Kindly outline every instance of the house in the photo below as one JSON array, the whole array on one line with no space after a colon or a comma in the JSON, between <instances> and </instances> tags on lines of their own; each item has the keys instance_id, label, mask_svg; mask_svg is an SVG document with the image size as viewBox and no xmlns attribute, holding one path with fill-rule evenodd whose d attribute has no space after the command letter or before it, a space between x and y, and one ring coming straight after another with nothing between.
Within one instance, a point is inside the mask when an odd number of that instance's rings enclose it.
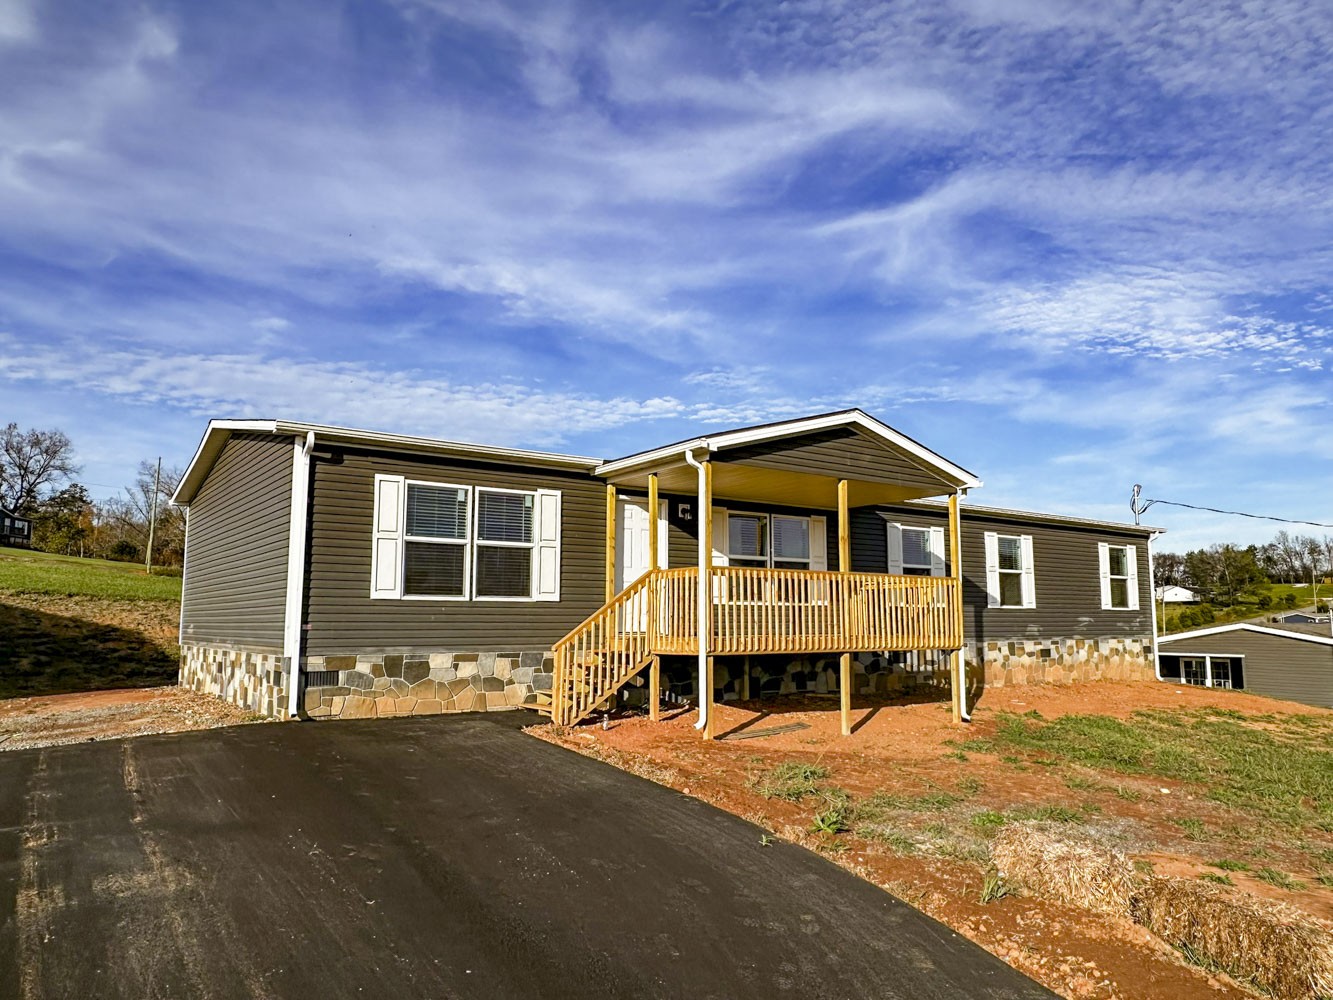
<instances>
[{"instance_id":1,"label":"house","mask_svg":"<svg viewBox=\"0 0 1333 1000\"><path fill-rule=\"evenodd\" d=\"M0 505L0 545L9 545L26 547L30 545L32 534L32 523L28 518L20 516L15 512Z\"/></svg>"},{"instance_id":2,"label":"house","mask_svg":"<svg viewBox=\"0 0 1333 1000\"><path fill-rule=\"evenodd\" d=\"M923 684L949 689L958 718L987 686L1104 678L1151 678L1150 528L962 504L965 493L982 485L973 474L857 409L698 437L611 461L285 421L211 421L174 498L188 510L181 631L182 683L268 715L348 718L530 706L570 724L621 698L646 702L655 717L662 697L701 700L701 727L710 733L713 701L798 692L839 694L846 729L852 695L885 693Z\"/></svg>"},{"instance_id":3,"label":"house","mask_svg":"<svg viewBox=\"0 0 1333 1000\"><path fill-rule=\"evenodd\" d=\"M1328 624L1330 620L1329 614L1322 614L1309 610L1300 610L1281 614L1274 617L1273 622L1281 624Z\"/></svg>"},{"instance_id":4,"label":"house","mask_svg":"<svg viewBox=\"0 0 1333 1000\"><path fill-rule=\"evenodd\" d=\"M1162 637L1159 642L1159 679L1176 683L1236 689L1322 707L1333 707L1333 637L1326 626L1316 628L1299 626L1273 627L1248 623L1235 623Z\"/></svg>"},{"instance_id":5,"label":"house","mask_svg":"<svg viewBox=\"0 0 1333 1000\"><path fill-rule=\"evenodd\" d=\"M1157 588L1155 596L1157 601L1164 603L1199 603L1200 599L1195 592L1183 587L1172 585Z\"/></svg>"}]
</instances>

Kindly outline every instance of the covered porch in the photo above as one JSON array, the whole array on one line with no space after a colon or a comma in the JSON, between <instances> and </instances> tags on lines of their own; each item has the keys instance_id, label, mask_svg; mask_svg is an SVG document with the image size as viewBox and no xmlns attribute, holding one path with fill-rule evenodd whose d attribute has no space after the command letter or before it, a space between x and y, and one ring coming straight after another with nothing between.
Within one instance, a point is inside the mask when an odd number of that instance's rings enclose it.
<instances>
[{"instance_id":1,"label":"covered porch","mask_svg":"<svg viewBox=\"0 0 1333 1000\"><path fill-rule=\"evenodd\" d=\"M852 654L863 652L945 650L950 658L955 719L966 716L961 679L963 636L958 497L980 483L974 476L863 413L853 410L695 439L604 464L597 472L607 480L606 605L557 643L551 713L555 720L570 725L608 703L618 689L641 671L649 671L649 709L656 718L660 701L660 656L686 655L698 658L701 733L708 740L714 736L713 673L716 656L840 653L840 703L843 733L850 732ZM851 531L852 510L932 497L948 498L948 553L940 553L941 572L868 572L853 565ZM617 545L635 544L619 525L619 500L628 494L646 503L645 570L629 581ZM682 532L693 535L689 565L668 564L663 549L668 537L664 504L674 502L675 555L681 556ZM788 511L771 517L747 512L756 507Z\"/></svg>"}]
</instances>

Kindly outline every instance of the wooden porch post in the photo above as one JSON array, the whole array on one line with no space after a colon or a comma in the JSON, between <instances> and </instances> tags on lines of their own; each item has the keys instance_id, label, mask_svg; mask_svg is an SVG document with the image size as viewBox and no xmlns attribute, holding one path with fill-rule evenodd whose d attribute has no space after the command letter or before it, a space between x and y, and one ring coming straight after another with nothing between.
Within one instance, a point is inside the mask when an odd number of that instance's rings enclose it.
<instances>
[{"instance_id":1,"label":"wooden porch post","mask_svg":"<svg viewBox=\"0 0 1333 1000\"><path fill-rule=\"evenodd\" d=\"M848 480L839 480L837 489L839 573L847 573L851 571ZM840 694L841 728L842 735L847 736L851 734L851 700L852 676L851 653L843 652L840 659L840 679L839 684ZM850 608L846 608L845 613L850 614Z\"/></svg>"},{"instance_id":2,"label":"wooden porch post","mask_svg":"<svg viewBox=\"0 0 1333 1000\"><path fill-rule=\"evenodd\" d=\"M649 554L650 572L655 574L659 565L658 520L659 516L658 474L651 473L648 480ZM649 700L650 704L650 720L656 722L660 720L660 657L654 654L650 666ZM647 630L650 638L656 635L658 624L658 595L655 582L648 588L648 613Z\"/></svg>"},{"instance_id":3,"label":"wooden porch post","mask_svg":"<svg viewBox=\"0 0 1333 1000\"><path fill-rule=\"evenodd\" d=\"M962 643L963 625L960 522L959 497L956 491L949 497L948 512L949 550L951 573L955 589L954 627L958 636L960 647L950 653L951 667L952 711L954 723L961 723L963 718L963 700L965 696L965 670Z\"/></svg>"},{"instance_id":4,"label":"wooden porch post","mask_svg":"<svg viewBox=\"0 0 1333 1000\"><path fill-rule=\"evenodd\" d=\"M713 523L713 462L704 461L704 496L700 499L703 509L698 512L697 524L704 540L701 551L704 555L699 571L707 580L707 600L699 616L700 642L706 635L711 649L713 602L714 596L712 572L713 566L712 545ZM703 735L704 740L713 740L715 731L715 716L713 699L714 687L714 658L709 654L707 661L705 690L700 692L701 706L706 698L706 723Z\"/></svg>"},{"instance_id":5,"label":"wooden porch post","mask_svg":"<svg viewBox=\"0 0 1333 1000\"><path fill-rule=\"evenodd\" d=\"M606 529L605 586L605 601L610 602L615 595L616 528L616 487L612 484L607 484Z\"/></svg>"}]
</instances>

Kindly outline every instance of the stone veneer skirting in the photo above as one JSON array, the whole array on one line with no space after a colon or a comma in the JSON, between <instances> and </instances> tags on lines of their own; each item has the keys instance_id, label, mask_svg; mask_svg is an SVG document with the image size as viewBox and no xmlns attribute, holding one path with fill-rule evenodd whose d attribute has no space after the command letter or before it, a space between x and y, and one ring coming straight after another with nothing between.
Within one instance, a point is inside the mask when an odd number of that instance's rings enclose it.
<instances>
[{"instance_id":1,"label":"stone veneer skirting","mask_svg":"<svg viewBox=\"0 0 1333 1000\"><path fill-rule=\"evenodd\" d=\"M494 652L435 651L403 653L366 653L306 658L304 665L303 713L313 719L377 718L516 708L536 703L536 692L552 689L553 655L550 651Z\"/></svg>"},{"instance_id":2,"label":"stone veneer skirting","mask_svg":"<svg viewBox=\"0 0 1333 1000\"><path fill-rule=\"evenodd\" d=\"M1032 684L1065 684L1101 680L1154 680L1151 646L1145 638L1023 639L966 644L964 655L969 687L1003 687ZM838 691L839 657L836 653L799 657L751 656L747 687L745 660L741 657L718 657L713 668L718 700L738 701L747 695L752 698L791 694L833 694ZM929 688L949 688L948 656L929 651L877 654L857 654L853 659L853 682L856 694L889 696ZM673 698L687 700L696 697L693 659L681 658L678 669L672 670L664 685ZM624 699L631 703L643 702L647 691L640 685L625 692Z\"/></svg>"},{"instance_id":3,"label":"stone veneer skirting","mask_svg":"<svg viewBox=\"0 0 1333 1000\"><path fill-rule=\"evenodd\" d=\"M287 701L287 679L282 667L282 656L276 652L232 647L182 644L179 685L213 696L263 716L280 718L285 714Z\"/></svg>"}]
</instances>

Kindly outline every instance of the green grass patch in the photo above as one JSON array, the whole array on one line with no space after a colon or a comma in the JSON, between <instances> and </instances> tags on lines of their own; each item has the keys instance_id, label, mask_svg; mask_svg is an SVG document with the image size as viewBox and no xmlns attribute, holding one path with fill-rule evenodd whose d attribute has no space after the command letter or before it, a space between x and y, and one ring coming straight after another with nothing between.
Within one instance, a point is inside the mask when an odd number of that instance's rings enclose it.
<instances>
[{"instance_id":1,"label":"green grass patch","mask_svg":"<svg viewBox=\"0 0 1333 1000\"><path fill-rule=\"evenodd\" d=\"M1315 876L1316 882L1320 885L1327 888L1333 888L1333 873L1322 873Z\"/></svg>"},{"instance_id":2,"label":"green grass patch","mask_svg":"<svg viewBox=\"0 0 1333 1000\"><path fill-rule=\"evenodd\" d=\"M1207 829L1204 823L1196 818L1174 818L1171 822L1183 830L1188 840L1195 841L1201 841L1207 838Z\"/></svg>"},{"instance_id":3,"label":"green grass patch","mask_svg":"<svg viewBox=\"0 0 1333 1000\"><path fill-rule=\"evenodd\" d=\"M1235 886L1234 881L1227 875L1208 872L1203 872L1198 877L1199 879L1207 882L1227 886Z\"/></svg>"},{"instance_id":4,"label":"green grass patch","mask_svg":"<svg viewBox=\"0 0 1333 1000\"><path fill-rule=\"evenodd\" d=\"M829 769L818 765L797 761L786 761L758 776L752 783L753 790L765 798L797 801L820 790L820 782L829 777Z\"/></svg>"},{"instance_id":5,"label":"green grass patch","mask_svg":"<svg viewBox=\"0 0 1333 1000\"><path fill-rule=\"evenodd\" d=\"M1270 867L1265 867L1255 871L1254 876L1259 880L1279 888L1293 891L1304 890L1307 886L1287 873Z\"/></svg>"},{"instance_id":6,"label":"green grass patch","mask_svg":"<svg viewBox=\"0 0 1333 1000\"><path fill-rule=\"evenodd\" d=\"M1251 866L1244 862L1236 860L1223 858L1215 861L1209 862L1210 866L1224 871L1247 872L1251 870Z\"/></svg>"},{"instance_id":7,"label":"green grass patch","mask_svg":"<svg viewBox=\"0 0 1333 1000\"><path fill-rule=\"evenodd\" d=\"M88 596L117 600L180 600L182 580L178 571L158 571L149 577L141 565L75 557L18 549L0 549L0 590L23 594L42 594L60 596Z\"/></svg>"},{"instance_id":8,"label":"green grass patch","mask_svg":"<svg viewBox=\"0 0 1333 1000\"><path fill-rule=\"evenodd\" d=\"M1023 807L1013 810L1008 814L1010 819L1019 821L1028 820L1069 824L1085 822L1085 814L1080 810L1054 804Z\"/></svg>"},{"instance_id":9,"label":"green grass patch","mask_svg":"<svg viewBox=\"0 0 1333 1000\"><path fill-rule=\"evenodd\" d=\"M1071 715L1049 722L1009 714L999 717L995 740L1009 749L1023 751L1045 761L1066 761L1092 768L1175 779L1203 785L1212 799L1290 826L1333 824L1333 752L1328 749L1333 726L1321 716L1319 725L1288 722L1279 717L1271 729L1257 729L1236 718L1234 711L1139 711L1126 721L1103 716Z\"/></svg>"},{"instance_id":10,"label":"green grass patch","mask_svg":"<svg viewBox=\"0 0 1333 1000\"><path fill-rule=\"evenodd\" d=\"M970 824L987 837L993 836L1009 819L1003 814L994 810L984 810L973 815L970 819Z\"/></svg>"}]
</instances>

